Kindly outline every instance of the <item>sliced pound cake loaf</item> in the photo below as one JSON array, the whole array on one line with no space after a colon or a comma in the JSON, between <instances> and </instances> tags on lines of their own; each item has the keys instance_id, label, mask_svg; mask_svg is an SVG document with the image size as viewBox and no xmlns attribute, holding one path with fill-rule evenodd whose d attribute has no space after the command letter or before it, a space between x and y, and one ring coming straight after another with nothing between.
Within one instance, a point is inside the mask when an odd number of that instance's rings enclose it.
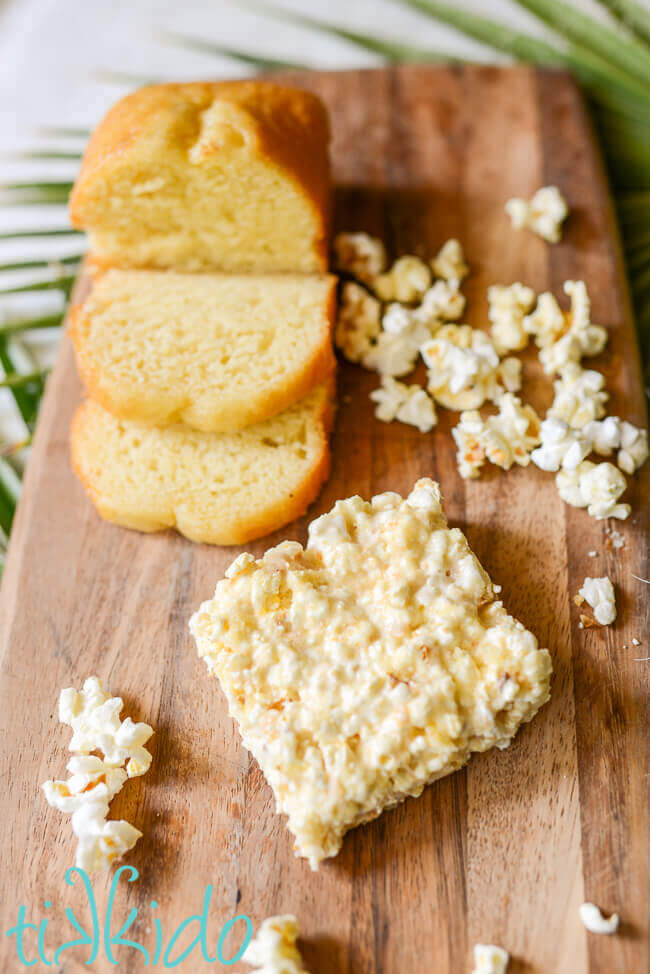
<instances>
[{"instance_id":1,"label":"sliced pound cake loaf","mask_svg":"<svg viewBox=\"0 0 650 974\"><path fill-rule=\"evenodd\" d=\"M118 417L149 425L167 426L179 422L203 431L231 432L273 416L297 402L331 374L336 364L331 341L335 301L335 277L314 275L231 276L218 274L184 274L167 271L111 270L97 278L88 300L73 312L71 330L80 372L91 397Z\"/></svg>"},{"instance_id":2,"label":"sliced pound cake loaf","mask_svg":"<svg viewBox=\"0 0 650 974\"><path fill-rule=\"evenodd\" d=\"M326 270L330 200L330 180L328 155L329 127L326 109L319 99L308 92L261 81L218 83L205 82L155 85L141 89L118 101L92 135L69 203L73 225L88 231L92 252L104 265L240 272L317 272Z\"/></svg>"},{"instance_id":3,"label":"sliced pound cake loaf","mask_svg":"<svg viewBox=\"0 0 650 974\"><path fill-rule=\"evenodd\" d=\"M330 459L328 436L333 416L333 380L316 388L302 401L274 417L234 433L204 433L179 425L160 430L117 419L92 400L83 403L75 415L71 431L71 451L73 468L82 481L101 516L123 526L149 532L172 528L194 541L225 545L243 543L271 532L303 514L318 493L329 473Z\"/></svg>"}]
</instances>

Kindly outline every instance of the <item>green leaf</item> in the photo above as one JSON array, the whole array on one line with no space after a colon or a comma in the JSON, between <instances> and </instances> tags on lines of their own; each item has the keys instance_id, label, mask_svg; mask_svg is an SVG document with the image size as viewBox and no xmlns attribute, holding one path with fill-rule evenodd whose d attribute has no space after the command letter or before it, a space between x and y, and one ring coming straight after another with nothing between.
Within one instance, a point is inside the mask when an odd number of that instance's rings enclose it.
<instances>
[{"instance_id":1,"label":"green leaf","mask_svg":"<svg viewBox=\"0 0 650 974\"><path fill-rule=\"evenodd\" d=\"M606 7L632 31L640 38L646 42L650 42L650 11L633 0L598 0L602 5Z\"/></svg>"},{"instance_id":2,"label":"green leaf","mask_svg":"<svg viewBox=\"0 0 650 974\"><path fill-rule=\"evenodd\" d=\"M563 36L587 48L626 73L635 76L646 85L650 87L650 55L645 45L636 40L595 21L584 12L560 0L518 0L519 5L524 7Z\"/></svg>"},{"instance_id":3,"label":"green leaf","mask_svg":"<svg viewBox=\"0 0 650 974\"><path fill-rule=\"evenodd\" d=\"M81 161L82 156L82 152L52 149L29 149L14 152L4 153L0 153L0 159L8 161L54 160L60 160Z\"/></svg>"},{"instance_id":4,"label":"green leaf","mask_svg":"<svg viewBox=\"0 0 650 974\"><path fill-rule=\"evenodd\" d=\"M41 126L36 129L37 134L46 137L76 138L85 139L89 138L92 133L92 129L71 127L51 126Z\"/></svg>"},{"instance_id":5,"label":"green leaf","mask_svg":"<svg viewBox=\"0 0 650 974\"><path fill-rule=\"evenodd\" d=\"M37 282L31 284L3 289L0 289L0 296L9 295L34 291L53 290L62 290L67 294L71 289L76 279L76 275L67 275L56 278L52 280Z\"/></svg>"},{"instance_id":6,"label":"green leaf","mask_svg":"<svg viewBox=\"0 0 650 974\"><path fill-rule=\"evenodd\" d=\"M0 455L0 526L7 537L9 536L18 500L21 490L21 480L7 459Z\"/></svg>"},{"instance_id":7,"label":"green leaf","mask_svg":"<svg viewBox=\"0 0 650 974\"><path fill-rule=\"evenodd\" d=\"M78 268L79 263L85 254L81 253L76 255L70 255L62 257L29 260L9 263L4 264L0 264L0 272L18 271L28 269L45 269L49 268L54 269L60 266Z\"/></svg>"},{"instance_id":8,"label":"green leaf","mask_svg":"<svg viewBox=\"0 0 650 974\"><path fill-rule=\"evenodd\" d=\"M308 70L309 66L305 63L274 58L218 44L208 40L174 32L162 31L159 35L163 41L175 46L215 56L226 57L263 71L288 70Z\"/></svg>"},{"instance_id":9,"label":"green leaf","mask_svg":"<svg viewBox=\"0 0 650 974\"><path fill-rule=\"evenodd\" d=\"M307 15L279 7L273 4L256 0L235 0L239 5L284 21L307 27L349 42L364 49L381 55L389 59L413 62L455 62L457 59L431 49L420 48L412 45L354 31L320 19L315 19Z\"/></svg>"},{"instance_id":10,"label":"green leaf","mask_svg":"<svg viewBox=\"0 0 650 974\"><path fill-rule=\"evenodd\" d=\"M55 182L13 182L0 185L0 204L4 206L9 205L40 204L66 204L72 187L74 183L67 181Z\"/></svg>"},{"instance_id":11,"label":"green leaf","mask_svg":"<svg viewBox=\"0 0 650 974\"><path fill-rule=\"evenodd\" d=\"M37 230L31 229L17 230L0 233L0 240L8 240L34 238L68 236L84 236L83 232L72 228L60 228L56 229Z\"/></svg>"},{"instance_id":12,"label":"green leaf","mask_svg":"<svg viewBox=\"0 0 650 974\"><path fill-rule=\"evenodd\" d=\"M16 334L36 330L58 327L62 324L65 313L63 311L59 313L41 317L12 320L0 324L0 336Z\"/></svg>"},{"instance_id":13,"label":"green leaf","mask_svg":"<svg viewBox=\"0 0 650 974\"><path fill-rule=\"evenodd\" d=\"M457 6L432 0L397 0L403 4L418 10L461 31L471 37L517 59L545 66L563 67L572 70L591 90L594 95L608 102L617 96L623 99L634 99L647 109L650 105L650 90L632 75L614 66L589 50L577 44L568 44L564 50L510 28L503 23L474 14Z\"/></svg>"},{"instance_id":14,"label":"green leaf","mask_svg":"<svg viewBox=\"0 0 650 974\"><path fill-rule=\"evenodd\" d=\"M39 406L44 386L42 379L34 379L27 384L9 387L27 429L31 432L35 425ZM0 339L0 363L7 374L29 374L37 371L32 356L23 345L2 335Z\"/></svg>"},{"instance_id":15,"label":"green leaf","mask_svg":"<svg viewBox=\"0 0 650 974\"><path fill-rule=\"evenodd\" d=\"M47 371L38 370L33 372L24 374L18 373L6 373L3 379L0 379L0 387L7 387L13 389L19 388L33 383L42 381L46 377Z\"/></svg>"}]
</instances>

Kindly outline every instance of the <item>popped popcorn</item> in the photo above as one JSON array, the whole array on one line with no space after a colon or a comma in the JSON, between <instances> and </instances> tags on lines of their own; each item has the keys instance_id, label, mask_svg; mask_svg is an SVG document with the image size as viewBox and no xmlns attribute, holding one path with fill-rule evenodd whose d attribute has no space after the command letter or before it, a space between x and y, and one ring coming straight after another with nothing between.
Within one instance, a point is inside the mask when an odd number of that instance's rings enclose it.
<instances>
[{"instance_id":1,"label":"popped popcorn","mask_svg":"<svg viewBox=\"0 0 650 974\"><path fill-rule=\"evenodd\" d=\"M623 420L621 424L621 448L617 456L617 462L620 469L627 473L632 474L643 465L648 458L648 430L640 429Z\"/></svg>"},{"instance_id":2,"label":"popped popcorn","mask_svg":"<svg viewBox=\"0 0 650 974\"><path fill-rule=\"evenodd\" d=\"M555 479L560 495L565 502L575 507L587 507L589 514L597 519L612 517L623 519L628 517L631 510L629 504L617 504L618 499L626 488L626 482L622 473L611 463L605 462L597 464L585 460L573 470L560 470Z\"/></svg>"},{"instance_id":3,"label":"popped popcorn","mask_svg":"<svg viewBox=\"0 0 650 974\"><path fill-rule=\"evenodd\" d=\"M497 387L501 387L507 392L518 392L521 388L522 363L517 357L508 357L501 360L495 374ZM498 388L494 399L497 402L500 392Z\"/></svg>"},{"instance_id":4,"label":"popped popcorn","mask_svg":"<svg viewBox=\"0 0 650 974\"><path fill-rule=\"evenodd\" d=\"M373 282L373 288L378 297L385 301L395 300L406 303L411 303L421 299L431 284L431 271L428 265L418 257L413 255L408 255L397 259L390 269L377 277Z\"/></svg>"},{"instance_id":5,"label":"popped popcorn","mask_svg":"<svg viewBox=\"0 0 650 974\"><path fill-rule=\"evenodd\" d=\"M587 423L583 429L583 435L591 441L593 451L603 456L609 456L618 449L617 463L621 470L631 475L648 459L648 435L647 430L638 428L616 416L609 416L601 421L593 420Z\"/></svg>"},{"instance_id":6,"label":"popped popcorn","mask_svg":"<svg viewBox=\"0 0 650 974\"><path fill-rule=\"evenodd\" d=\"M524 331L533 336L537 346L542 349L556 342L566 330L567 324L565 315L553 294L549 292L545 292L539 295L535 309L529 314L524 317L522 324Z\"/></svg>"},{"instance_id":7,"label":"popped popcorn","mask_svg":"<svg viewBox=\"0 0 650 974\"><path fill-rule=\"evenodd\" d=\"M592 420L584 425L582 432L583 436L590 441L592 450L600 456L609 456L620 446L621 434L621 420L617 417L609 416L602 420Z\"/></svg>"},{"instance_id":8,"label":"popped popcorn","mask_svg":"<svg viewBox=\"0 0 650 974\"><path fill-rule=\"evenodd\" d=\"M402 376L408 374L414 369L418 355L418 346L408 334L393 334L383 331L379 335L377 341L364 355L361 360L361 364L367 369L377 372L381 375L392 376Z\"/></svg>"},{"instance_id":9,"label":"popped popcorn","mask_svg":"<svg viewBox=\"0 0 650 974\"><path fill-rule=\"evenodd\" d=\"M61 692L59 704L59 720L73 729L73 735L69 745L69 751L85 754L98 750L103 752L105 764L113 766L122 766L126 761L126 772L129 777L143 775L151 765L151 755L144 746L153 733L153 729L145 723L134 723L129 716L122 722L119 717L124 702L118 697L112 698L102 690L101 683L97 677L90 677L85 681L81 692L69 687Z\"/></svg>"},{"instance_id":10,"label":"popped popcorn","mask_svg":"<svg viewBox=\"0 0 650 974\"><path fill-rule=\"evenodd\" d=\"M103 689L98 677L89 677L80 692L71 687L62 691L59 700L59 720L72 727L73 735L68 748L75 753L66 766L71 775L67 781L48 780L42 786L48 804L71 816L72 829L79 840L74 864L90 873L105 868L135 845L142 833L126 821L107 821L109 802L121 789L127 778L144 774L151 764L151 756L144 746L154 731L146 723L134 723L130 718L120 721L119 714L123 705L121 698L111 698ZM102 758L90 752L103 751Z\"/></svg>"},{"instance_id":11,"label":"popped popcorn","mask_svg":"<svg viewBox=\"0 0 650 974\"><path fill-rule=\"evenodd\" d=\"M439 280L425 292L420 305L413 312L414 317L418 320L430 323L434 323L442 321L455 321L461 318L466 306L466 300L464 296L459 290L459 283L457 279Z\"/></svg>"},{"instance_id":12,"label":"popped popcorn","mask_svg":"<svg viewBox=\"0 0 650 974\"><path fill-rule=\"evenodd\" d=\"M390 377L384 376L380 387L370 393L370 399L378 404L374 415L383 422L389 422L396 420L416 427L423 433L428 432L436 425L437 419L434 403L423 388L416 384L409 386Z\"/></svg>"},{"instance_id":13,"label":"popped popcorn","mask_svg":"<svg viewBox=\"0 0 650 974\"><path fill-rule=\"evenodd\" d=\"M244 962L255 966L257 974L308 974L296 945L299 934L299 928L295 915L282 915L268 918L264 920L256 936L250 943L243 956Z\"/></svg>"},{"instance_id":14,"label":"popped popcorn","mask_svg":"<svg viewBox=\"0 0 650 974\"><path fill-rule=\"evenodd\" d=\"M465 261L463 250L459 240L452 238L444 243L436 256L431 262L431 266L436 277L449 281L454 280L460 282L469 274L469 269Z\"/></svg>"},{"instance_id":15,"label":"popped popcorn","mask_svg":"<svg viewBox=\"0 0 650 974\"><path fill-rule=\"evenodd\" d=\"M576 363L571 363L562 369L559 379L554 381L554 401L546 416L561 419L573 428L581 429L592 420L601 418L605 413L605 404L609 397L604 388L605 381L602 373L592 370L585 370Z\"/></svg>"},{"instance_id":16,"label":"popped popcorn","mask_svg":"<svg viewBox=\"0 0 650 974\"><path fill-rule=\"evenodd\" d=\"M608 577L597 578L586 577L577 594L593 608L596 621L604 626L613 623L616 618L615 594L612 582Z\"/></svg>"},{"instance_id":17,"label":"popped popcorn","mask_svg":"<svg viewBox=\"0 0 650 974\"><path fill-rule=\"evenodd\" d=\"M589 903L583 903L579 909L580 919L587 930L593 933L602 934L612 934L617 931L619 924L619 916L615 913L608 918L603 917L601 911L595 904Z\"/></svg>"},{"instance_id":18,"label":"popped popcorn","mask_svg":"<svg viewBox=\"0 0 650 974\"><path fill-rule=\"evenodd\" d=\"M361 286L352 282L348 282L343 285L335 333L335 343L349 362L358 362L369 352L381 329L380 322L381 304Z\"/></svg>"},{"instance_id":19,"label":"popped popcorn","mask_svg":"<svg viewBox=\"0 0 650 974\"><path fill-rule=\"evenodd\" d=\"M460 475L463 479L474 479L480 476L480 470L486 461L486 455L482 440L484 429L484 421L477 410L466 410L461 413L459 422L451 431L457 446L457 462Z\"/></svg>"},{"instance_id":20,"label":"popped popcorn","mask_svg":"<svg viewBox=\"0 0 650 974\"><path fill-rule=\"evenodd\" d=\"M474 969L472 974L506 974L507 967L509 962L509 953L502 948L494 945L489 945L477 944L474 948Z\"/></svg>"},{"instance_id":21,"label":"popped popcorn","mask_svg":"<svg viewBox=\"0 0 650 974\"><path fill-rule=\"evenodd\" d=\"M515 463L526 467L530 461L530 451L539 442L540 420L532 407L525 405L512 393L506 393L498 400L499 413L482 420L478 411L469 411L461 414L461 422L451 431L458 446L457 458L461 475L466 478L475 478L485 459L507 471Z\"/></svg>"},{"instance_id":22,"label":"popped popcorn","mask_svg":"<svg viewBox=\"0 0 650 974\"><path fill-rule=\"evenodd\" d=\"M487 294L489 306L488 316L492 324L491 337L498 354L502 355L511 350L521 350L527 345L529 336L523 325L525 315L532 307L535 300L535 294L531 288L516 282L509 286L494 285L488 288Z\"/></svg>"},{"instance_id":23,"label":"popped popcorn","mask_svg":"<svg viewBox=\"0 0 650 974\"><path fill-rule=\"evenodd\" d=\"M501 363L490 339L484 332L466 325L445 325L436 333L435 337L419 349L428 369L428 388L434 399L447 408L459 410L479 408L487 399L496 401L504 391L504 386L510 391L516 391L520 378L520 363L513 367L510 359Z\"/></svg>"},{"instance_id":24,"label":"popped popcorn","mask_svg":"<svg viewBox=\"0 0 650 974\"><path fill-rule=\"evenodd\" d=\"M99 757L94 755L76 755L71 758L67 765L70 777L67 781L55 780L47 780L42 786L48 804L65 813L72 813L90 800L109 802L121 789L128 777L124 768L111 766Z\"/></svg>"},{"instance_id":25,"label":"popped popcorn","mask_svg":"<svg viewBox=\"0 0 650 974\"><path fill-rule=\"evenodd\" d=\"M531 199L515 198L508 200L505 205L506 212L510 218L514 228L519 229L524 227L528 228L550 243L557 243L561 238L561 226L568 213L567 205L559 190L556 186L548 186L538 189Z\"/></svg>"},{"instance_id":26,"label":"popped popcorn","mask_svg":"<svg viewBox=\"0 0 650 974\"><path fill-rule=\"evenodd\" d=\"M408 334L412 331L414 321L413 312L407 307L397 302L388 305L381 319L381 326L384 331L396 335Z\"/></svg>"},{"instance_id":27,"label":"popped popcorn","mask_svg":"<svg viewBox=\"0 0 650 974\"><path fill-rule=\"evenodd\" d=\"M574 469L587 457L591 450L591 440L570 427L563 421L552 416L541 422L540 435L540 446L531 453L531 459L540 469L550 472L556 472L561 468L569 470Z\"/></svg>"},{"instance_id":28,"label":"popped popcorn","mask_svg":"<svg viewBox=\"0 0 650 974\"><path fill-rule=\"evenodd\" d=\"M334 242L335 267L339 270L348 272L362 282L372 284L375 278L384 271L387 265L386 251L382 241L363 232L342 232L337 235Z\"/></svg>"},{"instance_id":29,"label":"popped popcorn","mask_svg":"<svg viewBox=\"0 0 650 974\"><path fill-rule=\"evenodd\" d=\"M108 801L86 801L73 812L71 819L73 831L79 840L75 858L75 865L91 875L109 867L113 861L120 858L133 848L142 834L139 830L124 820L107 820L108 808Z\"/></svg>"},{"instance_id":30,"label":"popped popcorn","mask_svg":"<svg viewBox=\"0 0 650 974\"><path fill-rule=\"evenodd\" d=\"M571 309L565 316L568 327L564 334L554 342L542 348L539 357L545 372L549 374L560 372L563 367L572 362L579 363L583 356L593 356L601 352L607 341L607 330L601 326L592 324L590 320L590 303L584 282L580 281L566 281L563 288L571 300Z\"/></svg>"},{"instance_id":31,"label":"popped popcorn","mask_svg":"<svg viewBox=\"0 0 650 974\"><path fill-rule=\"evenodd\" d=\"M515 463L521 466L527 466L530 462L530 452L539 441L540 425L539 417L531 406L522 404L520 399L511 393L504 393L498 401L499 411L497 415L491 416L486 420L486 433L484 441L487 458L494 464L507 470Z\"/></svg>"}]
</instances>

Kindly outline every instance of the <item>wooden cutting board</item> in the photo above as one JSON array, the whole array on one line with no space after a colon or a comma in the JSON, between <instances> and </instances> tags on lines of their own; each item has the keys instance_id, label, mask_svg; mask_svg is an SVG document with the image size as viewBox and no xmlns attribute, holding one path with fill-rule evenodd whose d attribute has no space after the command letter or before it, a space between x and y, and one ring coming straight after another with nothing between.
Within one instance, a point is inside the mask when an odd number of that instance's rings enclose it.
<instances>
[{"instance_id":1,"label":"wooden cutting board","mask_svg":"<svg viewBox=\"0 0 650 974\"><path fill-rule=\"evenodd\" d=\"M478 941L504 945L513 955L512 972L639 974L647 970L648 807L647 802L647 714L648 644L646 577L642 492L647 502L649 465L632 482L627 497L634 511L628 522L598 522L560 501L551 476L536 469L487 470L479 481L465 482L458 476L450 430L458 415L443 412L433 435L375 421L368 395L378 378L350 365L342 368L332 477L307 517L249 548L257 554L283 538L305 539L308 520L350 493L406 492L420 475L440 480L450 521L462 527L493 579L502 585L505 605L551 649L555 671L551 701L506 751L487 753L380 819L347 835L341 854L314 873L291 853L291 840L257 765L242 748L218 686L198 659L187 629L189 615L211 592L237 550L196 546L174 535L143 536L100 521L70 470L66 431L81 392L67 339L48 386L10 548L1 595L0 725L2 732L2 932L14 924L23 903L32 922L49 917L48 951L75 936L62 913L70 906L81 921L88 917L82 888L65 886L64 872L73 862L74 842L68 820L45 804L38 787L47 777L64 777L69 730L57 723L58 691L96 673L125 701L125 713L154 725L153 764L147 776L129 782L112 806L112 817L126 817L145 833L128 860L141 874L127 889L124 877L114 900L119 926L132 906L140 911L128 935L154 949L153 898L167 941L181 920L201 910L206 884L213 884L208 940L212 954L223 923L242 912L256 924L270 914L293 911L303 927L305 964L315 974L457 974L471 969L471 947ZM584 103L567 76L528 69L410 67L388 70L292 75L289 80L320 93L332 112L337 229L364 229L384 237L393 252L432 255L450 235L463 241L472 271L464 287L470 324L487 327L486 286L518 280L560 296L565 279L585 279L593 302L593 319L610 327L609 349L594 364L606 374L612 413L646 423L638 356L612 209ZM554 246L510 227L503 202L549 183L560 186L572 209L561 244ZM615 627L580 630L572 598L586 575L606 574L616 582L619 617ZM585 899L622 915L621 931L613 938L586 934L577 911ZM531 349L525 353L525 398L545 410L553 395ZM64 953L56 971L111 970L103 950L88 968L89 947ZM1 971L19 971L14 938L0 937ZM130 948L116 950L122 971L143 970L143 956ZM100 916L105 907L110 876L94 880ZM212 970L195 952L180 970ZM613 548L608 531L619 530L625 547ZM26 956L34 957L32 932L26 937Z\"/></svg>"}]
</instances>

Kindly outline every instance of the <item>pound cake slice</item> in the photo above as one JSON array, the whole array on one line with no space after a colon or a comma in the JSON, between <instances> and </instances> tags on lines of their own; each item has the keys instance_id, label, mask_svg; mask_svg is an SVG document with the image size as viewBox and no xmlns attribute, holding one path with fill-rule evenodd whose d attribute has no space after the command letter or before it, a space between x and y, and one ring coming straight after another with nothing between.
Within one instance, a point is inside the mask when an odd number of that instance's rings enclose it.
<instances>
[{"instance_id":1,"label":"pound cake slice","mask_svg":"<svg viewBox=\"0 0 650 974\"><path fill-rule=\"evenodd\" d=\"M218 677L245 744L257 760L275 795L277 812L287 815L297 854L308 859L312 868L339 851L344 833L410 796L418 796L427 784L461 767L474 752L506 747L521 724L530 720L549 696L551 658L527 629L508 614L461 531L448 528L437 483L423 478L404 501L397 493L384 493L367 502L356 496L340 502L310 525L307 547L286 541L256 560L249 554L239 555L218 585L213 599L204 603L191 619L190 628L209 670Z\"/></svg>"},{"instance_id":2,"label":"pound cake slice","mask_svg":"<svg viewBox=\"0 0 650 974\"><path fill-rule=\"evenodd\" d=\"M217 274L181 274L168 271L111 270L100 276L86 302L73 313L71 331L80 372L91 397L118 417L148 425L166 426L179 422L203 431L231 432L273 416L301 399L335 370L332 335L335 300L335 277L308 275L233 276Z\"/></svg>"},{"instance_id":3,"label":"pound cake slice","mask_svg":"<svg viewBox=\"0 0 650 974\"><path fill-rule=\"evenodd\" d=\"M92 135L69 203L72 225L88 231L92 253L103 265L239 272L316 272L325 270L327 261L330 185L328 153L329 127L326 109L316 95L260 80L218 83L202 82L158 85L142 88L116 103Z\"/></svg>"},{"instance_id":4,"label":"pound cake slice","mask_svg":"<svg viewBox=\"0 0 650 974\"><path fill-rule=\"evenodd\" d=\"M330 456L328 437L333 415L333 381L318 386L307 397L279 415L235 433L204 433L178 425L163 429L151 428L118 419L90 399L78 409L71 427L71 463L102 517L125 527L147 532L174 528L193 541L224 545L239 544L269 533L303 514L317 495L329 472Z\"/></svg>"}]
</instances>

